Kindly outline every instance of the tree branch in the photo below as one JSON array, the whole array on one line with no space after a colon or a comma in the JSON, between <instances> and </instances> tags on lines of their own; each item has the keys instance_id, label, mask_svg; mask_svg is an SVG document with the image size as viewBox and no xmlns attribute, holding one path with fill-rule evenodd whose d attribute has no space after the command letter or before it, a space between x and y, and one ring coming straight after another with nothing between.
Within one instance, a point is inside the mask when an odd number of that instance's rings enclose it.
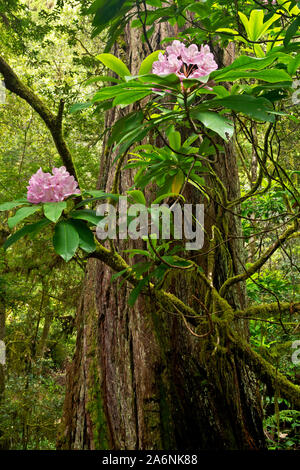
<instances>
[{"instance_id":1,"label":"tree branch","mask_svg":"<svg viewBox=\"0 0 300 470\"><path fill-rule=\"evenodd\" d=\"M138 279L134 271L126 262L117 252L112 252L96 241L97 245L97 251L88 256L91 258L95 258L100 260L113 269L114 271L119 272L126 269L126 273L122 277L124 278L134 286L136 286L141 279ZM151 282L144 293L148 293L148 289L150 289L151 294L154 297L165 306L170 308L173 305L177 305L176 306L182 313L191 317L198 317L199 315L195 310L187 305L179 299L176 296L161 289L156 289Z\"/></svg>"},{"instance_id":2,"label":"tree branch","mask_svg":"<svg viewBox=\"0 0 300 470\"><path fill-rule=\"evenodd\" d=\"M300 387L289 381L286 377L276 370L276 368L254 351L250 347L247 343L235 338L234 348L237 354L253 371L261 380L264 383L273 390L277 390L281 397L287 399L293 405L300 407Z\"/></svg>"},{"instance_id":3,"label":"tree branch","mask_svg":"<svg viewBox=\"0 0 300 470\"><path fill-rule=\"evenodd\" d=\"M246 280L258 271L268 260L279 247L297 230L296 224L290 226L278 239L277 241L273 243L269 249L254 263L242 274L237 275L230 278L225 281L220 290L220 296L223 297L228 290L228 288L235 284Z\"/></svg>"},{"instance_id":4,"label":"tree branch","mask_svg":"<svg viewBox=\"0 0 300 470\"><path fill-rule=\"evenodd\" d=\"M0 72L4 78L5 87L12 92L27 102L40 116L50 131L58 152L64 165L70 174L74 176L77 181L78 181L75 167L73 161L72 156L64 139L62 123L64 104L63 100L60 101L59 110L56 116L39 97L26 85L22 82L13 70L4 59L4 58L0 56Z\"/></svg>"},{"instance_id":5,"label":"tree branch","mask_svg":"<svg viewBox=\"0 0 300 470\"><path fill-rule=\"evenodd\" d=\"M262 304L255 306L250 307L244 310L240 310L234 311L234 315L241 317L254 317L267 318L279 315L283 312L288 312L292 314L300 312L300 303L285 302L281 303L274 302L269 304Z\"/></svg>"}]
</instances>

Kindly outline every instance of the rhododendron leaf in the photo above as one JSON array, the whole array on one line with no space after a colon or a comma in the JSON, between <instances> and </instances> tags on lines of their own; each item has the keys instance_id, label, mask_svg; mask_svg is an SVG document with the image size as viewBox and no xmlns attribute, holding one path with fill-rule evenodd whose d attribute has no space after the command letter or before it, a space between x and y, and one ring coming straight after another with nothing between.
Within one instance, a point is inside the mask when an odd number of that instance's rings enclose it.
<instances>
[{"instance_id":1,"label":"rhododendron leaf","mask_svg":"<svg viewBox=\"0 0 300 470\"><path fill-rule=\"evenodd\" d=\"M127 66L118 58L111 54L107 53L103 53L101 54L96 56L96 59L100 60L104 65L116 73L121 77L128 76L132 75L131 74Z\"/></svg>"},{"instance_id":2,"label":"rhododendron leaf","mask_svg":"<svg viewBox=\"0 0 300 470\"><path fill-rule=\"evenodd\" d=\"M286 47L294 36L295 36L300 26L300 17L298 17L291 23L286 32L286 34L284 40L284 46Z\"/></svg>"},{"instance_id":3,"label":"rhododendron leaf","mask_svg":"<svg viewBox=\"0 0 300 470\"><path fill-rule=\"evenodd\" d=\"M63 211L67 207L67 203L64 201L60 202L48 203L43 203L43 208L45 217L49 219L51 221L55 223L57 222L61 215Z\"/></svg>"},{"instance_id":4,"label":"rhododendron leaf","mask_svg":"<svg viewBox=\"0 0 300 470\"><path fill-rule=\"evenodd\" d=\"M122 251L124 252L122 253L129 253L129 258L131 258L136 255L141 255L145 256L149 258L150 255L148 251L140 249L127 249Z\"/></svg>"},{"instance_id":5,"label":"rhododendron leaf","mask_svg":"<svg viewBox=\"0 0 300 470\"><path fill-rule=\"evenodd\" d=\"M176 194L179 194L185 179L183 172L180 169L179 171L175 176L172 182L171 189L172 192Z\"/></svg>"},{"instance_id":6,"label":"rhododendron leaf","mask_svg":"<svg viewBox=\"0 0 300 470\"><path fill-rule=\"evenodd\" d=\"M236 71L249 70L261 70L271 65L275 60L281 56L281 53L274 53L264 58L258 58L247 56L241 56L236 59L232 64L226 67L211 73L210 78L213 79L221 77L229 71L236 70Z\"/></svg>"},{"instance_id":7,"label":"rhododendron leaf","mask_svg":"<svg viewBox=\"0 0 300 470\"><path fill-rule=\"evenodd\" d=\"M9 218L8 221L8 225L10 229L14 228L16 225L24 219L28 217L36 212L41 209L41 205L37 205L33 206L23 207L18 210L14 216Z\"/></svg>"},{"instance_id":8,"label":"rhododendron leaf","mask_svg":"<svg viewBox=\"0 0 300 470\"><path fill-rule=\"evenodd\" d=\"M140 281L139 282L135 288L132 291L129 297L128 302L129 306L133 307L141 291L145 285L149 282L150 278L150 276L148 275Z\"/></svg>"},{"instance_id":9,"label":"rhododendron leaf","mask_svg":"<svg viewBox=\"0 0 300 470\"><path fill-rule=\"evenodd\" d=\"M146 0L146 3L152 6L155 6L160 8L162 5L162 1L160 0Z\"/></svg>"},{"instance_id":10,"label":"rhododendron leaf","mask_svg":"<svg viewBox=\"0 0 300 470\"><path fill-rule=\"evenodd\" d=\"M156 74L150 74L144 75L140 77L140 81L147 83L150 83L156 85L160 85L161 87L168 88L173 88L174 90L174 85L178 85L180 83L180 79L179 78L176 74L172 73L164 76L154 75Z\"/></svg>"},{"instance_id":11,"label":"rhododendron leaf","mask_svg":"<svg viewBox=\"0 0 300 470\"><path fill-rule=\"evenodd\" d=\"M152 203L153 204L158 204L165 199L169 198L173 198L178 196L178 193L166 193L156 198ZM180 198L184 203L185 201L185 200L184 196L180 194Z\"/></svg>"},{"instance_id":12,"label":"rhododendron leaf","mask_svg":"<svg viewBox=\"0 0 300 470\"><path fill-rule=\"evenodd\" d=\"M156 50L147 57L145 58L141 64L139 71L139 75L151 74L153 63L158 60L158 57L160 53L164 54L165 51L161 50Z\"/></svg>"},{"instance_id":13,"label":"rhododendron leaf","mask_svg":"<svg viewBox=\"0 0 300 470\"><path fill-rule=\"evenodd\" d=\"M152 91L151 87L141 83L136 82L121 83L123 84L108 87L104 87L97 92L92 99L92 103L95 103L107 100L108 99L114 98L120 94L130 92L143 92Z\"/></svg>"},{"instance_id":14,"label":"rhododendron leaf","mask_svg":"<svg viewBox=\"0 0 300 470\"><path fill-rule=\"evenodd\" d=\"M246 15L242 12L238 12L240 18L245 28L248 38L253 41L257 41L269 28L280 16L276 14L272 16L269 20L264 23L264 18L265 18L263 10L256 9L251 11L249 20Z\"/></svg>"},{"instance_id":15,"label":"rhododendron leaf","mask_svg":"<svg viewBox=\"0 0 300 470\"><path fill-rule=\"evenodd\" d=\"M40 221L33 224L26 225L21 229L16 232L7 239L4 244L3 247L5 250L11 246L14 243L26 235L30 234L34 236L41 230L46 226L50 224L50 220L44 219Z\"/></svg>"},{"instance_id":16,"label":"rhododendron leaf","mask_svg":"<svg viewBox=\"0 0 300 470\"><path fill-rule=\"evenodd\" d=\"M256 98L252 96L243 94L245 95L237 95L225 97L221 99L217 99L211 100L206 104L209 108L222 106L225 108L231 109L237 112L243 113L253 118L261 121L274 122L275 119L273 115L267 112L274 110L271 102L264 98ZM198 110L202 112L202 109ZM203 104L201 107L204 108Z\"/></svg>"},{"instance_id":17,"label":"rhododendron leaf","mask_svg":"<svg viewBox=\"0 0 300 470\"><path fill-rule=\"evenodd\" d=\"M134 202L139 204L146 205L146 200L144 195L142 191L138 190L130 190L132 191L127 191L127 193L134 201Z\"/></svg>"},{"instance_id":18,"label":"rhododendron leaf","mask_svg":"<svg viewBox=\"0 0 300 470\"><path fill-rule=\"evenodd\" d=\"M181 134L177 131L175 131L174 126L171 126L166 132L166 134L168 138L170 146L170 147L176 151L179 151L181 147Z\"/></svg>"},{"instance_id":19,"label":"rhododendron leaf","mask_svg":"<svg viewBox=\"0 0 300 470\"><path fill-rule=\"evenodd\" d=\"M292 77L296 72L297 70L300 66L300 53L299 53L294 57L296 58L291 58L288 65L288 72Z\"/></svg>"},{"instance_id":20,"label":"rhododendron leaf","mask_svg":"<svg viewBox=\"0 0 300 470\"><path fill-rule=\"evenodd\" d=\"M89 228L83 221L79 220L73 220L71 219L70 221L77 231L77 232L79 236L79 247L83 249L85 251L89 253L95 251L96 247L96 246L93 233Z\"/></svg>"},{"instance_id":21,"label":"rhododendron leaf","mask_svg":"<svg viewBox=\"0 0 300 470\"><path fill-rule=\"evenodd\" d=\"M110 21L114 19L119 12L126 0L109 0L111 1L103 0L95 0L89 8L87 12L95 14L93 21L93 25L96 27L93 36L99 33Z\"/></svg>"},{"instance_id":22,"label":"rhododendron leaf","mask_svg":"<svg viewBox=\"0 0 300 470\"><path fill-rule=\"evenodd\" d=\"M132 104L146 97L153 92L150 90L148 91L140 91L142 92L136 91L124 91L124 92L117 95L113 102L113 106L120 105L126 105Z\"/></svg>"},{"instance_id":23,"label":"rhododendron leaf","mask_svg":"<svg viewBox=\"0 0 300 470\"><path fill-rule=\"evenodd\" d=\"M229 71L215 78L215 82L233 81L240 79L255 79L264 81L272 83L283 81L291 81L291 78L287 72L283 70L274 68L273 69L269 69L258 71L247 71L243 70L239 71Z\"/></svg>"},{"instance_id":24,"label":"rhododendron leaf","mask_svg":"<svg viewBox=\"0 0 300 470\"><path fill-rule=\"evenodd\" d=\"M30 204L28 200L24 198L24 199L17 200L13 201L10 201L0 204L0 212L3 211L7 211L19 206L27 204L28 205Z\"/></svg>"},{"instance_id":25,"label":"rhododendron leaf","mask_svg":"<svg viewBox=\"0 0 300 470\"><path fill-rule=\"evenodd\" d=\"M110 198L116 200L118 200L120 196L121 195L116 194L106 193L104 191L100 190L87 190L83 193L85 194L93 196L94 199L106 199Z\"/></svg>"},{"instance_id":26,"label":"rhododendron leaf","mask_svg":"<svg viewBox=\"0 0 300 470\"><path fill-rule=\"evenodd\" d=\"M112 128L111 135L108 141L109 145L117 141L120 142L120 138L127 134L127 133L131 131L135 131L142 123L144 118L144 115L142 111L137 112L133 112L120 119L116 122Z\"/></svg>"},{"instance_id":27,"label":"rhododendron leaf","mask_svg":"<svg viewBox=\"0 0 300 470\"><path fill-rule=\"evenodd\" d=\"M104 217L100 216L96 216L96 211L94 210L85 209L81 210L78 210L70 212L70 216L74 219L78 219L85 220L93 224L93 225L97 225L102 219Z\"/></svg>"},{"instance_id":28,"label":"rhododendron leaf","mask_svg":"<svg viewBox=\"0 0 300 470\"><path fill-rule=\"evenodd\" d=\"M68 221L60 221L55 227L55 232L53 238L53 245L56 252L58 254L67 262L73 257L79 245L79 236L77 231L73 225Z\"/></svg>"},{"instance_id":29,"label":"rhododendron leaf","mask_svg":"<svg viewBox=\"0 0 300 470\"><path fill-rule=\"evenodd\" d=\"M119 201L118 200L120 196L116 194L114 194L106 193L100 190L93 190L91 191L87 191L82 194L85 195L89 195L93 196L93 197L86 199L85 199L76 205L75 208L76 209L90 203L98 200L111 199L117 201Z\"/></svg>"},{"instance_id":30,"label":"rhododendron leaf","mask_svg":"<svg viewBox=\"0 0 300 470\"><path fill-rule=\"evenodd\" d=\"M232 137L234 132L234 127L233 123L219 114L212 112L206 111L208 112L199 112L196 110L192 114L193 117L203 123L205 127L212 130L221 136L224 140L228 141L228 139Z\"/></svg>"}]
</instances>

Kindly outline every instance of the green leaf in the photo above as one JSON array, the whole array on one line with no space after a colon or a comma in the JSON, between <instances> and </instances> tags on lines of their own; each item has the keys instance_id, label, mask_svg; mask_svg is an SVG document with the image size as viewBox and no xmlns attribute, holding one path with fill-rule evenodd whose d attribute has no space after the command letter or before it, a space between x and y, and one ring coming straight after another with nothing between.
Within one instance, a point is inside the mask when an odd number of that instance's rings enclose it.
<instances>
[{"instance_id":1,"label":"green leaf","mask_svg":"<svg viewBox=\"0 0 300 470\"><path fill-rule=\"evenodd\" d=\"M150 255L148 251L139 249L126 249L128 250L123 250L124 253L128 253L130 254L130 258L134 256L135 255L142 255L148 257Z\"/></svg>"},{"instance_id":2,"label":"green leaf","mask_svg":"<svg viewBox=\"0 0 300 470\"><path fill-rule=\"evenodd\" d=\"M103 217L99 216L96 216L96 211L94 210L85 209L81 210L78 210L70 212L70 217L74 219L78 219L85 220L89 222L94 225L96 225L101 221Z\"/></svg>"},{"instance_id":3,"label":"green leaf","mask_svg":"<svg viewBox=\"0 0 300 470\"><path fill-rule=\"evenodd\" d=\"M152 203L153 204L157 204L164 200L164 199L171 198L176 198L178 197L178 193L166 193L156 198ZM184 196L180 195L179 195L183 202L185 202L185 200Z\"/></svg>"},{"instance_id":4,"label":"green leaf","mask_svg":"<svg viewBox=\"0 0 300 470\"><path fill-rule=\"evenodd\" d=\"M161 258L168 263L173 265L176 266L180 266L187 267L191 265L192 264L188 261L182 260L178 260L172 256L168 255L166 255Z\"/></svg>"},{"instance_id":5,"label":"green leaf","mask_svg":"<svg viewBox=\"0 0 300 470\"><path fill-rule=\"evenodd\" d=\"M171 191L176 194L178 195L183 185L185 178L185 177L182 171L180 169L176 174L172 181L171 187Z\"/></svg>"},{"instance_id":6,"label":"green leaf","mask_svg":"<svg viewBox=\"0 0 300 470\"><path fill-rule=\"evenodd\" d=\"M3 247L5 250L10 247L13 243L17 242L18 240L26 235L31 234L35 236L36 234L46 226L50 224L50 220L44 219L40 221L33 224L27 225L26 225L21 229L16 232L7 239L4 244Z\"/></svg>"},{"instance_id":7,"label":"green leaf","mask_svg":"<svg viewBox=\"0 0 300 470\"><path fill-rule=\"evenodd\" d=\"M231 81L248 78L249 79L255 79L265 81L272 83L283 81L291 81L291 78L287 72L281 69L273 68L275 69L268 69L260 71L243 71L245 70L237 71L229 71L215 78L215 82Z\"/></svg>"},{"instance_id":8,"label":"green leaf","mask_svg":"<svg viewBox=\"0 0 300 470\"><path fill-rule=\"evenodd\" d=\"M222 106L234 110L234 111L243 113L253 118L261 121L274 122L275 119L273 115L268 113L269 111L273 111L273 108L271 102L264 98L256 98L252 96L243 94L245 95L236 95L225 97L221 99L215 99L207 103L208 108Z\"/></svg>"},{"instance_id":9,"label":"green leaf","mask_svg":"<svg viewBox=\"0 0 300 470\"><path fill-rule=\"evenodd\" d=\"M147 283L149 280L150 276L147 276L143 279L142 279L132 291L129 297L128 302L129 306L133 307L140 293L143 288Z\"/></svg>"},{"instance_id":10,"label":"green leaf","mask_svg":"<svg viewBox=\"0 0 300 470\"><path fill-rule=\"evenodd\" d=\"M132 191L127 191L127 194L132 197L133 200L137 203L144 205L146 205L146 200L144 195L142 191L138 190L130 190Z\"/></svg>"},{"instance_id":11,"label":"green leaf","mask_svg":"<svg viewBox=\"0 0 300 470\"><path fill-rule=\"evenodd\" d=\"M265 54L262 48L259 44L254 44L254 50L255 54L257 57L264 58L265 56Z\"/></svg>"},{"instance_id":12,"label":"green leaf","mask_svg":"<svg viewBox=\"0 0 300 470\"><path fill-rule=\"evenodd\" d=\"M148 4L152 6L160 8L162 5L162 1L160 0L146 0L146 4Z\"/></svg>"},{"instance_id":13,"label":"green leaf","mask_svg":"<svg viewBox=\"0 0 300 470\"><path fill-rule=\"evenodd\" d=\"M300 66L300 54L296 54L298 55L294 58L291 58L291 59L288 65L288 73L292 76L295 74Z\"/></svg>"},{"instance_id":14,"label":"green leaf","mask_svg":"<svg viewBox=\"0 0 300 470\"><path fill-rule=\"evenodd\" d=\"M276 59L282 55L282 53L274 53L264 58L259 58L248 56L241 56L236 59L232 64L224 68L218 70L210 74L210 78L213 79L221 77L229 71L236 70L234 71L251 70L261 70L271 65Z\"/></svg>"},{"instance_id":15,"label":"green leaf","mask_svg":"<svg viewBox=\"0 0 300 470\"><path fill-rule=\"evenodd\" d=\"M129 91L122 93L118 94L114 100L113 103L114 106L119 105L126 105L126 106L142 99L148 96L152 93L152 89L151 91L142 92L136 91Z\"/></svg>"},{"instance_id":16,"label":"green leaf","mask_svg":"<svg viewBox=\"0 0 300 470\"><path fill-rule=\"evenodd\" d=\"M223 86L221 85L217 85L213 87L213 91L217 96L218 98L222 98L226 96L230 96L230 92Z\"/></svg>"},{"instance_id":17,"label":"green leaf","mask_svg":"<svg viewBox=\"0 0 300 470\"><path fill-rule=\"evenodd\" d=\"M284 46L287 47L291 40L297 33L298 29L300 26L300 17L299 17L295 19L289 27L286 32L286 33L283 43L284 41Z\"/></svg>"},{"instance_id":18,"label":"green leaf","mask_svg":"<svg viewBox=\"0 0 300 470\"><path fill-rule=\"evenodd\" d=\"M89 253L95 251L96 247L96 246L93 233L89 228L83 221L79 220L74 220L70 219L71 224L74 226L79 236L79 247L83 249L85 251Z\"/></svg>"},{"instance_id":19,"label":"green leaf","mask_svg":"<svg viewBox=\"0 0 300 470\"><path fill-rule=\"evenodd\" d=\"M159 86L167 89L169 88L178 89L174 86L180 84L180 80L178 76L173 73L168 75L163 76L159 76L154 74L147 74L139 77L139 80L144 83L150 83L153 85L161 85Z\"/></svg>"},{"instance_id":20,"label":"green leaf","mask_svg":"<svg viewBox=\"0 0 300 470\"><path fill-rule=\"evenodd\" d=\"M93 103L97 103L103 101L113 98L123 93L136 92L140 93L143 92L152 92L152 88L149 86L135 81L133 82L128 82L113 86L105 87L101 89L93 96L92 101Z\"/></svg>"},{"instance_id":21,"label":"green leaf","mask_svg":"<svg viewBox=\"0 0 300 470\"><path fill-rule=\"evenodd\" d=\"M71 106L69 110L70 113L75 113L84 109L91 107L94 104L91 102L86 102L82 103L77 103Z\"/></svg>"},{"instance_id":22,"label":"green leaf","mask_svg":"<svg viewBox=\"0 0 300 470\"><path fill-rule=\"evenodd\" d=\"M91 198L85 199L76 205L75 208L76 209L92 202L99 200L111 199L117 202L120 196L117 194L112 194L103 192L105 191L97 190L92 190L90 191L85 191L83 194L84 196L89 195L94 196Z\"/></svg>"},{"instance_id":23,"label":"green leaf","mask_svg":"<svg viewBox=\"0 0 300 470\"><path fill-rule=\"evenodd\" d=\"M224 140L228 141L233 135L234 131L234 127L233 123L225 118L219 114L212 112L200 112L195 109L195 112L192 113L192 116L197 119L203 123L205 127L212 130L221 136Z\"/></svg>"},{"instance_id":24,"label":"green leaf","mask_svg":"<svg viewBox=\"0 0 300 470\"><path fill-rule=\"evenodd\" d=\"M105 193L104 191L100 190L86 190L84 193L84 195L92 195L95 200L100 199L106 199L110 198L116 200L118 200L120 196L117 194ZM84 204L84 201L83 202Z\"/></svg>"},{"instance_id":25,"label":"green leaf","mask_svg":"<svg viewBox=\"0 0 300 470\"><path fill-rule=\"evenodd\" d=\"M36 212L41 209L41 205L37 205L33 206L23 207L22 208L18 210L14 216L9 218L8 221L8 225L10 229L14 228L16 225L24 219L28 217Z\"/></svg>"},{"instance_id":26,"label":"green leaf","mask_svg":"<svg viewBox=\"0 0 300 470\"><path fill-rule=\"evenodd\" d=\"M29 205L30 204L28 200L26 199L21 199L19 200L11 201L0 204L0 212L3 211L8 211L16 207L27 204Z\"/></svg>"},{"instance_id":27,"label":"green leaf","mask_svg":"<svg viewBox=\"0 0 300 470\"><path fill-rule=\"evenodd\" d=\"M128 114L124 117L118 120L114 125L111 132L111 135L108 141L108 144L111 144L116 141L120 142L120 138L127 134L128 132L132 131L136 131L141 125L144 119L144 115L142 111L137 112L133 112Z\"/></svg>"},{"instance_id":28,"label":"green leaf","mask_svg":"<svg viewBox=\"0 0 300 470\"><path fill-rule=\"evenodd\" d=\"M169 142L170 146L176 151L179 151L181 147L181 135L177 130L176 132L174 126L171 126L167 132L166 132Z\"/></svg>"},{"instance_id":29,"label":"green leaf","mask_svg":"<svg viewBox=\"0 0 300 470\"><path fill-rule=\"evenodd\" d=\"M96 13L93 21L93 25L98 27L105 25L111 21L119 12L126 0L109 0L111 1L103 0L97 0L89 7L88 13Z\"/></svg>"},{"instance_id":30,"label":"green leaf","mask_svg":"<svg viewBox=\"0 0 300 470\"><path fill-rule=\"evenodd\" d=\"M61 215L63 211L67 207L67 203L64 201L60 202L44 203L43 206L44 214L46 218L55 223L57 222Z\"/></svg>"},{"instance_id":31,"label":"green leaf","mask_svg":"<svg viewBox=\"0 0 300 470\"><path fill-rule=\"evenodd\" d=\"M245 14L241 12L238 12L240 18L245 28L248 38L252 41L256 41L263 35L264 35L269 28L281 15L274 14L269 20L264 23L264 11L255 9L251 11L249 21Z\"/></svg>"},{"instance_id":32,"label":"green leaf","mask_svg":"<svg viewBox=\"0 0 300 470\"><path fill-rule=\"evenodd\" d=\"M77 231L71 223L67 221L60 221L55 227L55 231L53 239L53 243L55 251L67 262L73 257L79 245L79 236Z\"/></svg>"},{"instance_id":33,"label":"green leaf","mask_svg":"<svg viewBox=\"0 0 300 470\"><path fill-rule=\"evenodd\" d=\"M161 50L157 50L157 51L152 52L149 56L145 58L141 64L139 71L139 75L151 74L153 63L158 60L158 57L160 53L164 54L165 51Z\"/></svg>"},{"instance_id":34,"label":"green leaf","mask_svg":"<svg viewBox=\"0 0 300 470\"><path fill-rule=\"evenodd\" d=\"M123 270L122 270L119 272L118 273L114 273L111 277L111 282L112 282L119 277L120 277L127 272L128 268L127 268Z\"/></svg>"},{"instance_id":35,"label":"green leaf","mask_svg":"<svg viewBox=\"0 0 300 470\"><path fill-rule=\"evenodd\" d=\"M131 74L127 66L118 58L111 54L107 53L103 53L101 54L96 56L97 59L101 61L104 65L116 73L121 77L128 76L132 75Z\"/></svg>"}]
</instances>

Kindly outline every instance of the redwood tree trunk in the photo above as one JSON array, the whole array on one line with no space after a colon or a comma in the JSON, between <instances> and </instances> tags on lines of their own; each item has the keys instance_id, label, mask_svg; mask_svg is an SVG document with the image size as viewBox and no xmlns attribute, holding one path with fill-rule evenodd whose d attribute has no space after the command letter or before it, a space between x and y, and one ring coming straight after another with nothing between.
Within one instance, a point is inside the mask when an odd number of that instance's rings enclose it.
<instances>
[{"instance_id":1,"label":"redwood tree trunk","mask_svg":"<svg viewBox=\"0 0 300 470\"><path fill-rule=\"evenodd\" d=\"M140 296L134 308L129 308L127 301L130 289L126 284L119 288L116 282L111 283L111 270L98 260L90 260L77 317L78 338L73 362L69 369L62 431L58 444L59 448L76 449L247 449L255 449L264 447L261 406L256 382L252 373L242 361L236 357L224 330L220 326L214 335L198 339L189 332L177 312L167 312L151 298ZM231 269L234 274L240 271L240 262L243 258L243 247L238 239L231 238L229 242L217 250L213 258L199 254L199 259L206 273L210 272L216 287L221 286ZM194 296L204 302L206 293L195 279L179 272L169 279L169 289L184 301L199 311L200 307ZM149 53L136 30L126 28L124 41L114 52L126 58L130 69L135 74L142 59ZM239 219L220 213L220 206L212 200L209 204L205 202L205 227L211 236L211 227L215 224L224 235L241 235ZM214 167L226 188L231 199L239 195L239 185L237 167L234 153L229 145L224 156ZM104 149L101 164L100 187L111 191L113 173L113 155ZM244 288L240 286L228 293L228 300L234 307L243 308L246 302ZM162 23L152 37L153 49L158 49L162 38L174 34ZM125 191L132 183L132 176L128 171L122 174L120 191ZM107 114L106 125L110 126L118 116L119 111L114 109ZM247 334L247 326L238 323L236 327L242 336ZM189 201L199 202L199 195L191 191ZM208 247L208 236L202 252Z\"/></svg>"}]
</instances>

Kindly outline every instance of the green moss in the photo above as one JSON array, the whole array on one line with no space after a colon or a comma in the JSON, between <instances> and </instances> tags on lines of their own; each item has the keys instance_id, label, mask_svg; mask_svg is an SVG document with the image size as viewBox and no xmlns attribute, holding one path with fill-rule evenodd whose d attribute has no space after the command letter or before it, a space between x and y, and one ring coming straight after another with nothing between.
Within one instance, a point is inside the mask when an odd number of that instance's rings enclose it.
<instances>
[{"instance_id":1,"label":"green moss","mask_svg":"<svg viewBox=\"0 0 300 470\"><path fill-rule=\"evenodd\" d=\"M90 416L93 426L93 437L94 445L96 450L107 450L110 448L108 439L109 433L106 416L104 409L104 401L102 396L101 389L99 382L97 367L94 359L90 368L90 387L88 393L88 401L87 410Z\"/></svg>"}]
</instances>

